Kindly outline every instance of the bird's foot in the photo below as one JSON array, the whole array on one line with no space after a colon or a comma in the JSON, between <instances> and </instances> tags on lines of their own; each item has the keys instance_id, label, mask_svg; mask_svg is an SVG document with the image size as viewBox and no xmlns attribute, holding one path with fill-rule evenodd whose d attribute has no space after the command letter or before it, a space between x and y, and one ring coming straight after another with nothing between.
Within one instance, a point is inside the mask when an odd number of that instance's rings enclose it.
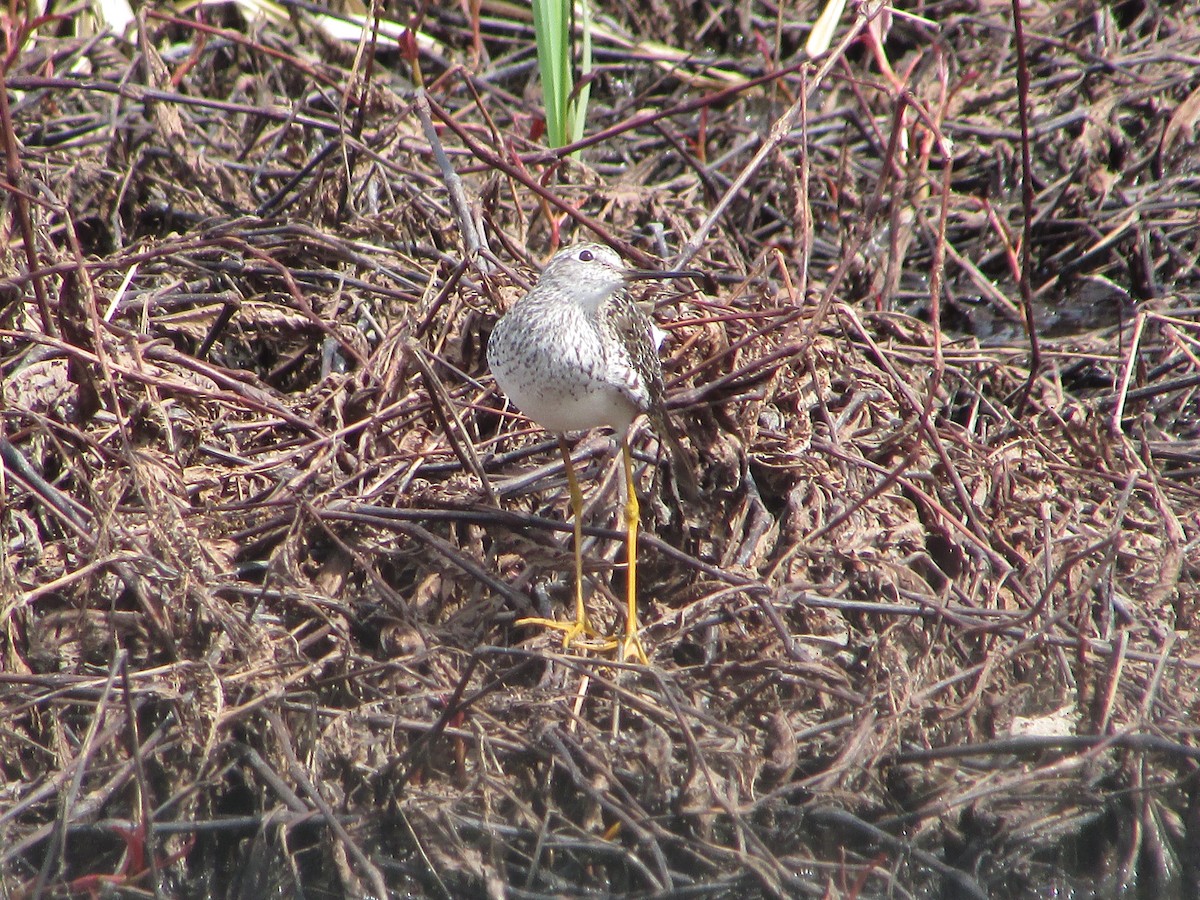
<instances>
[{"instance_id":1,"label":"bird's foot","mask_svg":"<svg viewBox=\"0 0 1200 900\"><path fill-rule=\"evenodd\" d=\"M562 621L546 618L532 617L517 620L515 624L519 626L535 626L563 632L562 647L569 649L576 645L588 650L604 652L617 648L618 642L615 638L608 637L595 630L585 618L572 621Z\"/></svg>"},{"instance_id":2,"label":"bird's foot","mask_svg":"<svg viewBox=\"0 0 1200 900\"><path fill-rule=\"evenodd\" d=\"M634 662L649 666L649 658L636 631L631 631L626 633L620 643L620 653L618 659L622 662Z\"/></svg>"}]
</instances>

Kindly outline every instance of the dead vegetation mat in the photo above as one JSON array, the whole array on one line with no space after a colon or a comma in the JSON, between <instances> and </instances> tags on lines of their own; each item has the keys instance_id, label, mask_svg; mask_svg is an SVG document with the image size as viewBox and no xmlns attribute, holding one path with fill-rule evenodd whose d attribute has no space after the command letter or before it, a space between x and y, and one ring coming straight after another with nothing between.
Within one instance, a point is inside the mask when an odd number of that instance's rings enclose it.
<instances>
[{"instance_id":1,"label":"dead vegetation mat","mask_svg":"<svg viewBox=\"0 0 1200 900\"><path fill-rule=\"evenodd\" d=\"M1190 6L1028 4L1018 38L1008 4L929 4L894 18L884 46L895 82L859 39L810 64L802 46L817 9L757 5L600 10L587 146L569 158L540 144L532 33L521 8L487 3L426 10L417 39L340 42L319 10L298 3L277 21L247 21L235 7L145 8L131 40L82 33L83 18L7 24L0 438L0 885L5 896L130 895L1023 897L1200 895L1198 560L1200 151L1200 18ZM702 483L699 502L680 502L652 432L638 430L642 623L651 665L620 665L607 653L569 652L516 619L569 611L571 542L563 471L551 439L507 408L483 361L489 329L558 244L609 240L639 263L680 252L712 279L657 290L673 416ZM618 472L607 437L572 439L587 496L587 590L597 623L615 632L623 581Z\"/></svg>"}]
</instances>

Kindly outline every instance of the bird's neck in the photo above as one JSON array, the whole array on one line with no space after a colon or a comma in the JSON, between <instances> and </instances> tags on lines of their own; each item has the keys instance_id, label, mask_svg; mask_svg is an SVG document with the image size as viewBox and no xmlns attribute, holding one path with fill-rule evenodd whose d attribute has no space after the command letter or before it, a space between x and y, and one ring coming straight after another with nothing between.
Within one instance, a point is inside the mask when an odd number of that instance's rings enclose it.
<instances>
[{"instance_id":1,"label":"bird's neck","mask_svg":"<svg viewBox=\"0 0 1200 900\"><path fill-rule=\"evenodd\" d=\"M589 316L594 318L598 316L601 308L615 293L611 288L601 287L592 289L577 287L573 294L573 299Z\"/></svg>"}]
</instances>

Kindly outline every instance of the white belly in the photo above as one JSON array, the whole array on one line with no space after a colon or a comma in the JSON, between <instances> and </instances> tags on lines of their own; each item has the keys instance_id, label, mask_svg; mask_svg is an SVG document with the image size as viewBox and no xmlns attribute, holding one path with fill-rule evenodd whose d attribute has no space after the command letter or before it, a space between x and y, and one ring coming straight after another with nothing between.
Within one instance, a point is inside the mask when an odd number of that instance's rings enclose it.
<instances>
[{"instance_id":1,"label":"white belly","mask_svg":"<svg viewBox=\"0 0 1200 900\"><path fill-rule=\"evenodd\" d=\"M608 426L619 432L626 431L640 411L628 384L620 381L625 369L611 365L595 332L580 310L570 308L558 312L563 317L552 330L532 327L519 316L503 320L497 326L488 349L489 362L498 385L521 412L549 431L566 432ZM555 342L554 335L569 334L571 339Z\"/></svg>"},{"instance_id":2,"label":"white belly","mask_svg":"<svg viewBox=\"0 0 1200 900\"><path fill-rule=\"evenodd\" d=\"M549 431L562 432L585 430L601 426L608 426L621 433L628 429L639 410L625 394L617 388L599 381L593 381L587 384L557 385L553 388L518 379L508 384L500 372L495 371L497 382L521 412Z\"/></svg>"}]
</instances>

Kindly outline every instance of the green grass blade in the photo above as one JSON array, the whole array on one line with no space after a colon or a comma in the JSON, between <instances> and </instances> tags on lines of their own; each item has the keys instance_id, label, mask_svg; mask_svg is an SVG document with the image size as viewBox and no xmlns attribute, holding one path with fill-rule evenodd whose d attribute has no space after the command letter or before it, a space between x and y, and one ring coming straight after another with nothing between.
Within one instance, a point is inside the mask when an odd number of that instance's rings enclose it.
<instances>
[{"instance_id":1,"label":"green grass blade","mask_svg":"<svg viewBox=\"0 0 1200 900\"><path fill-rule=\"evenodd\" d=\"M581 36L580 71L582 86L571 106L570 143L582 139L590 93L591 82L589 77L592 71L592 33L589 0L580 0L581 20Z\"/></svg>"},{"instance_id":2,"label":"green grass blade","mask_svg":"<svg viewBox=\"0 0 1200 900\"><path fill-rule=\"evenodd\" d=\"M571 0L533 0L532 7L546 123L547 140L551 147L561 147L582 137L591 85L585 81L577 96L573 96L575 82L572 69L573 29L573 9ZM581 74L585 76L592 71L591 17L587 0L580 3L582 38L580 60Z\"/></svg>"},{"instance_id":3,"label":"green grass blade","mask_svg":"<svg viewBox=\"0 0 1200 900\"><path fill-rule=\"evenodd\" d=\"M565 141L567 112L566 101L570 91L569 46L569 10L561 0L534 0L532 5L548 141L552 147L562 146Z\"/></svg>"}]
</instances>

